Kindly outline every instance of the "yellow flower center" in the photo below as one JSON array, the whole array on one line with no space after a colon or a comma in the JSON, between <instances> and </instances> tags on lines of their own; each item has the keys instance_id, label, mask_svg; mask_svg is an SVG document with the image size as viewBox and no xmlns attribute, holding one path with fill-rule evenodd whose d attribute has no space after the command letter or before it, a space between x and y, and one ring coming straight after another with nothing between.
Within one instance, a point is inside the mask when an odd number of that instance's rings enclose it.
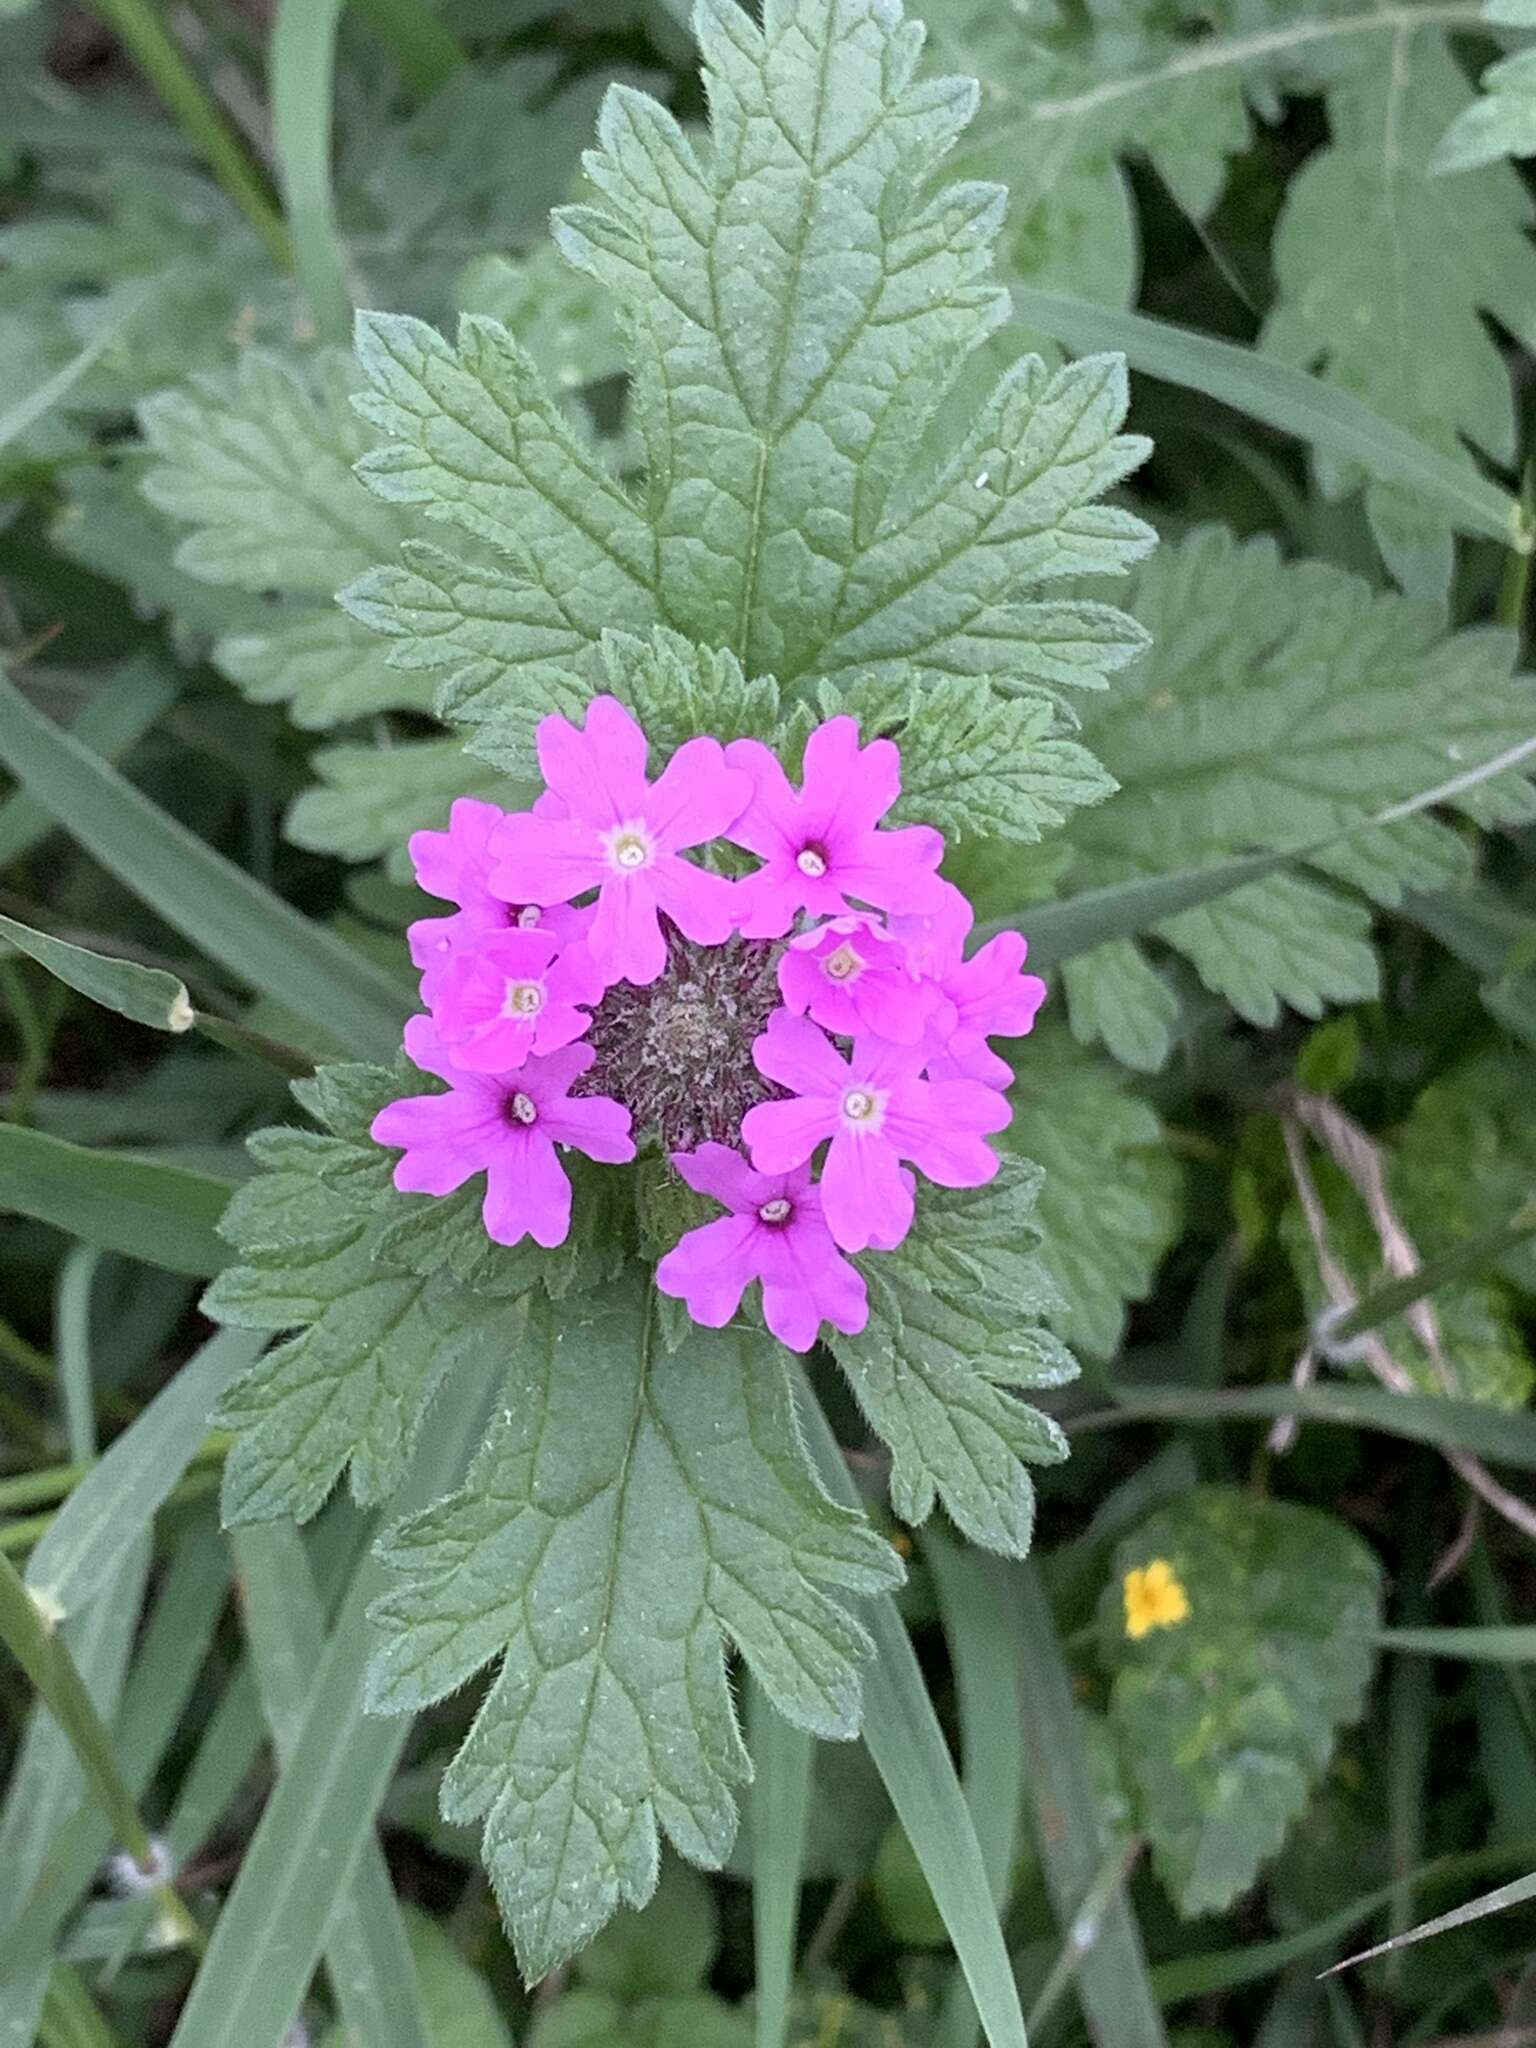
<instances>
[{"instance_id":1,"label":"yellow flower center","mask_svg":"<svg viewBox=\"0 0 1536 2048\"><path fill-rule=\"evenodd\" d=\"M1188 1596L1173 1567L1166 1559L1156 1558L1142 1568L1134 1568L1126 1573L1123 1584L1126 1635L1137 1641L1154 1629L1176 1626L1188 1618L1191 1610Z\"/></svg>"}]
</instances>

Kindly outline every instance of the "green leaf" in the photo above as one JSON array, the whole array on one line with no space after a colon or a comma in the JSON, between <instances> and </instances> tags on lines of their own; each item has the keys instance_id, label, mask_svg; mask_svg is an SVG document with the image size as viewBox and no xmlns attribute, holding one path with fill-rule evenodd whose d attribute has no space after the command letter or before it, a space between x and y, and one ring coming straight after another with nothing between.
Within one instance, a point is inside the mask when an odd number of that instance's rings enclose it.
<instances>
[{"instance_id":1,"label":"green leaf","mask_svg":"<svg viewBox=\"0 0 1536 2048\"><path fill-rule=\"evenodd\" d=\"M1480 83L1482 96L1457 114L1437 144L1430 161L1430 172L1442 175L1484 166L1506 156L1514 158L1536 155L1536 51L1526 49L1493 64L1483 72Z\"/></svg>"},{"instance_id":2,"label":"green leaf","mask_svg":"<svg viewBox=\"0 0 1536 2048\"><path fill-rule=\"evenodd\" d=\"M1528 1111L1536 1068L1529 1054L1487 1054L1454 1068L1420 1092L1402 1131L1391 1189L1422 1252L1433 1253L1498 1228L1536 1192L1536 1137ZM1536 1246L1530 1239L1507 1250L1497 1261L1497 1270L1524 1293L1536 1292Z\"/></svg>"},{"instance_id":3,"label":"green leaf","mask_svg":"<svg viewBox=\"0 0 1536 2048\"><path fill-rule=\"evenodd\" d=\"M398 1195L390 1183L393 1157L367 1135L374 1113L411 1086L404 1068L330 1067L294 1092L326 1130L274 1127L250 1141L262 1172L240 1189L220 1228L241 1257L204 1296L204 1311L223 1323L260 1330L299 1332L272 1350L226 1393L218 1409L221 1423L240 1432L226 1464L222 1498L227 1521L313 1516L345 1467L356 1499L365 1506L383 1499L400 1483L432 1397L453 1370L494 1377L516 1349L518 1325L506 1315L508 1300L538 1281L538 1261L490 1244L475 1209ZM451 1267L461 1244L489 1291L475 1291Z\"/></svg>"},{"instance_id":4,"label":"green leaf","mask_svg":"<svg viewBox=\"0 0 1536 2048\"><path fill-rule=\"evenodd\" d=\"M1075 808L1103 801L1116 786L1096 758L1069 736L1078 726L1063 706L1039 690L1004 696L985 678L954 677L927 684L854 686L840 695L830 687L821 694L827 715L843 709L858 716L864 738L887 732L898 740L902 757L902 794L893 816L938 826L953 842L975 837L1034 843L1061 825ZM1126 661L1146 644L1139 635L1120 633ZM1124 616L1101 607L1109 618L1128 628Z\"/></svg>"},{"instance_id":5,"label":"green leaf","mask_svg":"<svg viewBox=\"0 0 1536 2048\"><path fill-rule=\"evenodd\" d=\"M270 59L270 84L273 140L296 268L317 330L330 342L344 342L351 316L344 254L337 235L331 171L333 102L336 43L342 0L278 0L272 31Z\"/></svg>"},{"instance_id":6,"label":"green leaf","mask_svg":"<svg viewBox=\"0 0 1536 2048\"><path fill-rule=\"evenodd\" d=\"M1265 847L1306 847L1319 874L1395 908L1406 889L1444 888L1468 877L1470 852L1452 827L1423 813L1317 844L1528 739L1533 725L1529 688L1509 672L1515 648L1503 633L1481 629L1446 636L1435 608L1371 592L1361 581L1322 563L1285 564L1270 541L1242 544L1210 528L1165 551L1139 574L1132 603L1154 647L1111 695L1085 702L1082 736L1121 786L1115 797L1070 821L1074 886L1085 891L1158 878ZM1249 1021L1272 1026L1285 1002L1313 1017L1330 1001L1360 1000L1375 993L1378 974L1363 906L1320 879L1276 871L1155 921L1151 928ZM1068 984L1074 1028L1150 1064L1169 1047L1167 996L1121 945L1077 957ZM1523 770L1503 772L1446 800L1481 822L1529 820L1536 798ZM1132 1021L1116 1021L1123 999L1130 998Z\"/></svg>"},{"instance_id":7,"label":"green leaf","mask_svg":"<svg viewBox=\"0 0 1536 2048\"><path fill-rule=\"evenodd\" d=\"M1358 1715L1373 1665L1373 1636L1380 1624L1381 1569L1373 1555L1344 1524L1313 1509L1255 1498L1233 1489L1203 1486L1160 1511L1118 1546L1101 1608L1101 1644L1113 1677L1109 1711L1136 1794L1139 1823L1151 1840L1155 1867L1184 1915L1222 1911L1251 1886L1261 1865L1276 1852L1330 1759L1337 1730ZM1187 1598L1187 1615L1129 1636L1126 1575L1160 1560L1168 1564Z\"/></svg>"},{"instance_id":8,"label":"green leaf","mask_svg":"<svg viewBox=\"0 0 1536 2048\"><path fill-rule=\"evenodd\" d=\"M340 745L319 749L310 759L319 780L299 795L285 818L285 835L296 845L352 861L387 860L392 877L404 883L414 879L407 846L411 834L420 829L445 829L454 797L469 794L516 808L525 791L465 753L456 739L406 740L386 746Z\"/></svg>"},{"instance_id":9,"label":"green leaf","mask_svg":"<svg viewBox=\"0 0 1536 2048\"><path fill-rule=\"evenodd\" d=\"M428 328L368 315L359 346L374 392L359 404L392 440L361 467L374 489L497 547L495 569L421 547L365 576L344 595L352 614L394 638L393 662L449 670L439 712L478 726L475 749L516 773L527 766L530 719L580 705L597 683L591 650L605 626L635 635L661 624L706 648L731 651L751 679L911 682L998 675L1010 687L1096 681L1125 658L1135 633L1110 609L1049 594L1064 577L1117 572L1151 545L1151 531L1127 513L1094 503L1143 459L1146 443L1117 433L1127 403L1122 365L1105 357L1052 373L1034 357L1015 365L983 400L960 446L928 451L923 437L945 392L1008 306L986 275L1002 197L995 186L930 184L976 100L970 82L915 80L922 31L876 0L794 0L764 34L726 0L707 0L697 22L713 116L712 141L698 146L659 105L620 85L608 93L588 169L595 200L557 216L556 242L577 266L608 288L632 348L635 414L648 461L643 502L625 496L568 429L525 352L494 322L466 318L456 351ZM1055 797L1084 794L1087 763L1040 753Z\"/></svg>"},{"instance_id":10,"label":"green leaf","mask_svg":"<svg viewBox=\"0 0 1536 2048\"><path fill-rule=\"evenodd\" d=\"M651 1314L634 1281L552 1312L534 1305L512 1354L505 1397L463 1491L394 1528L382 1553L400 1580L374 1611L382 1640L371 1670L370 1701L377 1712L412 1710L453 1690L492 1658L501 1669L442 1788L445 1818L485 1820L484 1856L527 1978L542 1977L598 1930L620 1903L643 1904L654 1888L661 1829L694 1861L718 1868L736 1831L734 1788L749 1774L722 1663L722 1633L737 1643L776 1707L799 1726L840 1738L856 1730L866 1633L822 1584L875 1592L900 1580L900 1562L858 1515L832 1506L806 1466L780 1352L750 1332L692 1332L674 1352L652 1343Z\"/></svg>"},{"instance_id":11,"label":"green leaf","mask_svg":"<svg viewBox=\"0 0 1536 2048\"><path fill-rule=\"evenodd\" d=\"M1063 1306L1038 1255L1033 1213L1041 1175L1025 1161L1013 1157L990 1186L963 1190L927 1189L913 1229L898 1250L862 1262L872 1301L868 1329L856 1336L835 1335L831 1345L865 1413L892 1453L891 1502L903 1521L922 1523L938 1499L970 1539L1011 1556L1027 1553L1033 1526L1034 1489L1027 1465L1058 1462L1067 1452L1056 1424L1012 1395L1010 1387L1057 1387L1075 1375L1075 1363L1042 1319Z\"/></svg>"},{"instance_id":12,"label":"green leaf","mask_svg":"<svg viewBox=\"0 0 1536 2048\"><path fill-rule=\"evenodd\" d=\"M177 1272L203 1278L218 1272L229 1258L215 1228L234 1190L233 1182L170 1164L80 1146L14 1124L0 1123L0 1209L34 1217L86 1241Z\"/></svg>"},{"instance_id":13,"label":"green leaf","mask_svg":"<svg viewBox=\"0 0 1536 2048\"><path fill-rule=\"evenodd\" d=\"M249 1366L260 1340L239 1332L222 1332L200 1347L73 1488L29 1558L25 1583L50 1610L66 1616L83 1607L112 1575L125 1543L146 1531L207 1435L209 1412L233 1375Z\"/></svg>"},{"instance_id":14,"label":"green leaf","mask_svg":"<svg viewBox=\"0 0 1536 2048\"><path fill-rule=\"evenodd\" d=\"M1159 1261L1179 1232L1183 1174L1164 1142L1161 1124L1150 1104L1131 1091L1109 1063L1073 1045L1061 1028L1045 1023L1019 1045L1011 1094L1016 1116L1003 1142L1038 1161L1044 1172L1035 1218L1041 1237L1040 1258L1064 1305L1051 1319L1064 1341L1101 1358L1115 1353L1123 1333L1126 1300L1139 1300L1150 1291Z\"/></svg>"},{"instance_id":15,"label":"green leaf","mask_svg":"<svg viewBox=\"0 0 1536 2048\"><path fill-rule=\"evenodd\" d=\"M620 1911L581 1953L574 1972L584 1986L605 1992L627 2003L649 1996L695 1991L705 1984L721 1943L716 1900L706 1879L687 1865L670 1858L664 1865L655 1891L641 1911Z\"/></svg>"},{"instance_id":16,"label":"green leaf","mask_svg":"<svg viewBox=\"0 0 1536 2048\"><path fill-rule=\"evenodd\" d=\"M1536 264L1529 245L1530 201L1514 169L1501 162L1466 171L1449 183L1433 175L1437 144L1470 101L1466 80L1437 30L1403 21L1388 54L1332 87L1327 99L1331 144L1315 152L1291 181L1272 251L1280 301L1264 327L1264 349L1299 367L1322 361L1322 373L1437 449L1470 465L1462 440L1504 464L1515 457L1515 432L1508 378L1485 314L1521 337L1536 333ZM1449 584L1450 545L1439 517L1401 487L1371 484L1366 497L1376 535L1394 575L1409 589L1438 596ZM1323 456L1319 481L1334 496L1359 481L1359 471Z\"/></svg>"},{"instance_id":17,"label":"green leaf","mask_svg":"<svg viewBox=\"0 0 1536 2048\"><path fill-rule=\"evenodd\" d=\"M97 860L174 927L241 978L319 1026L328 1040L360 1053L387 1056L395 1050L408 1006L406 986L305 917L161 810L72 734L59 729L27 702L12 684L0 677L0 756L33 795Z\"/></svg>"},{"instance_id":18,"label":"green leaf","mask_svg":"<svg viewBox=\"0 0 1536 2048\"><path fill-rule=\"evenodd\" d=\"M156 1030L181 1033L192 1027L197 1018L184 984L173 975L128 959L109 956L61 940L0 914L0 941L31 957L69 987L115 1013Z\"/></svg>"}]
</instances>

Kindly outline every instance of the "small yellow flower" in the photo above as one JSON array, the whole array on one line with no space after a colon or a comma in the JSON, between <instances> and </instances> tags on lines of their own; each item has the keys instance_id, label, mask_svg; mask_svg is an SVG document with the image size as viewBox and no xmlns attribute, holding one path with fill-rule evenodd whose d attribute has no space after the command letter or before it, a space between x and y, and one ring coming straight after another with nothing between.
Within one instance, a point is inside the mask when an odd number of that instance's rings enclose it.
<instances>
[{"instance_id":1,"label":"small yellow flower","mask_svg":"<svg viewBox=\"0 0 1536 2048\"><path fill-rule=\"evenodd\" d=\"M1190 1605L1187 1595L1171 1564L1166 1559L1156 1558L1143 1568L1134 1568L1125 1574L1124 1591L1126 1635L1138 1641L1152 1629L1178 1625L1189 1617Z\"/></svg>"}]
</instances>

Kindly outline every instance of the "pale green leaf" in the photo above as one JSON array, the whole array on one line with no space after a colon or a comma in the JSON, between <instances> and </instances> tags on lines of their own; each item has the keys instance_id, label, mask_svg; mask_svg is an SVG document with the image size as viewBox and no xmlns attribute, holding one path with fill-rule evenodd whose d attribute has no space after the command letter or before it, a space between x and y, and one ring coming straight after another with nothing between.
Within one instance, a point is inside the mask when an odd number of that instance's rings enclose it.
<instances>
[{"instance_id":1,"label":"pale green leaf","mask_svg":"<svg viewBox=\"0 0 1536 2048\"><path fill-rule=\"evenodd\" d=\"M1160 1259L1179 1231L1182 1176L1151 1105L1131 1091L1109 1063L1075 1046L1058 1025L1043 1024L1018 1045L1013 1089L1014 1121L1002 1142L1039 1162L1045 1171L1036 1211L1043 1264L1067 1305L1052 1318L1065 1341L1098 1357L1114 1354L1123 1331L1125 1302L1148 1294Z\"/></svg>"},{"instance_id":2,"label":"pale green leaf","mask_svg":"<svg viewBox=\"0 0 1536 2048\"><path fill-rule=\"evenodd\" d=\"M621 1903L642 1904L654 1888L661 1829L694 1861L718 1868L736 1831L734 1790L749 1770L725 1676L721 1635L736 1641L780 1712L822 1735L849 1736L856 1727L865 1632L823 1584L876 1592L900 1579L897 1558L858 1515L832 1506L806 1465L780 1352L751 1333L694 1331L674 1352L653 1343L651 1314L635 1282L552 1313L534 1306L510 1360L505 1396L464 1490L396 1527L384 1552L401 1581L374 1609L383 1640L372 1667L371 1698L377 1711L411 1710L452 1691L493 1658L500 1671L442 1788L446 1816L486 1819L484 1855L528 1978L540 1977L588 1939Z\"/></svg>"},{"instance_id":3,"label":"pale green leaf","mask_svg":"<svg viewBox=\"0 0 1536 2048\"><path fill-rule=\"evenodd\" d=\"M1318 841L1501 754L1536 726L1536 690L1510 671L1513 643L1489 628L1446 635L1434 607L1371 592L1362 582L1324 563L1285 563L1267 540L1242 544L1212 528L1167 549L1139 573L1132 603L1153 647L1111 694L1083 700L1083 739L1121 785L1115 796L1070 821L1075 890L1120 885L1262 849ZM1378 985L1365 908L1320 880L1291 872L1270 874L1154 925L1157 935L1188 957L1205 982L1255 1024L1273 1024L1283 1002L1313 1016L1327 1003L1368 998ZM1405 888L1447 887L1468 875L1469 850L1450 826L1421 814L1361 834L1314 857L1314 868L1395 907ZM1147 1066L1168 1046L1171 1014L1155 985L1130 967L1126 942L1076 958L1068 982L1074 1029ZM1523 770L1502 773L1450 801L1481 821L1529 819L1536 802ZM1134 1005L1129 1019L1117 1014L1122 996Z\"/></svg>"},{"instance_id":4,"label":"pale green leaf","mask_svg":"<svg viewBox=\"0 0 1536 2048\"><path fill-rule=\"evenodd\" d=\"M1431 160L1430 171L1442 174L1480 167L1504 157L1524 157L1536 153L1536 50L1526 49L1487 67L1480 80L1482 96L1456 116L1438 143Z\"/></svg>"},{"instance_id":5,"label":"pale green leaf","mask_svg":"<svg viewBox=\"0 0 1536 2048\"><path fill-rule=\"evenodd\" d=\"M1234 1488L1202 1487L1155 1514L1118 1547L1101 1608L1101 1643L1114 1675L1109 1710L1134 1790L1138 1823L1151 1841L1154 1865L1184 1915L1221 1911L1250 1887L1262 1864L1277 1851L1329 1761L1338 1729L1358 1716L1374 1661L1373 1635L1380 1622L1381 1568L1372 1553L1346 1525L1316 1510L1253 1497ZM1168 1564L1187 1598L1188 1615L1133 1638L1127 1632L1125 1575L1161 1559Z\"/></svg>"},{"instance_id":6,"label":"pale green leaf","mask_svg":"<svg viewBox=\"0 0 1536 2048\"><path fill-rule=\"evenodd\" d=\"M865 1413L892 1453L891 1500L896 1513L911 1524L926 1521L937 1499L970 1539L1011 1556L1027 1553L1033 1527L1034 1491L1028 1465L1056 1463L1066 1456L1066 1443L1055 1423L1008 1390L1059 1386L1076 1374L1074 1362L1043 1320L1065 1308L1039 1257L1033 1213L1040 1182L1039 1171L1014 1157L990 1186L961 1191L927 1188L911 1233L897 1250L863 1261L871 1302L869 1325L858 1336L834 1335L832 1346Z\"/></svg>"},{"instance_id":7,"label":"pale green leaf","mask_svg":"<svg viewBox=\"0 0 1536 2048\"><path fill-rule=\"evenodd\" d=\"M515 806L521 793L501 775L465 753L456 739L403 740L389 746L337 745L318 750L310 759L318 780L296 798L285 819L285 834L294 844L351 861L388 860L391 874L402 883L412 878L407 842L418 829L445 829L453 799L464 794Z\"/></svg>"}]
</instances>

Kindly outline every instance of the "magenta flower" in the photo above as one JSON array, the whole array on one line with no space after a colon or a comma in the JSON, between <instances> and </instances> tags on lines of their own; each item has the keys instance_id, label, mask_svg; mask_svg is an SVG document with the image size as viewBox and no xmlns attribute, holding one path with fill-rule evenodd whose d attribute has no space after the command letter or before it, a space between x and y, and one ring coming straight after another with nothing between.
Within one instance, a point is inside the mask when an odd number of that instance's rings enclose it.
<instances>
[{"instance_id":1,"label":"magenta flower","mask_svg":"<svg viewBox=\"0 0 1536 2048\"><path fill-rule=\"evenodd\" d=\"M484 935L474 950L456 955L443 970L432 1007L442 1042L456 1064L476 1072L505 1073L521 1067L530 1054L549 1054L581 1037L592 1021L586 1007L599 1002L607 986L585 942L564 943L552 929L508 929Z\"/></svg>"},{"instance_id":2,"label":"magenta flower","mask_svg":"<svg viewBox=\"0 0 1536 2048\"><path fill-rule=\"evenodd\" d=\"M898 1046L873 1037L857 1038L846 1061L816 1025L780 1010L754 1044L754 1061L762 1074L792 1091L795 1100L762 1102L747 1112L741 1128L754 1166L763 1173L784 1172L807 1162L823 1139L831 1139L821 1178L823 1209L834 1239L844 1250L889 1249L900 1243L912 1223L913 1191L899 1164L905 1159L938 1184L956 1187L979 1186L996 1176L1000 1160L984 1137L1009 1123L1012 1111L999 1093L971 1080L920 1080L927 1053L922 1046Z\"/></svg>"},{"instance_id":3,"label":"magenta flower","mask_svg":"<svg viewBox=\"0 0 1536 2048\"><path fill-rule=\"evenodd\" d=\"M829 1031L850 1036L868 1032L902 1044L916 1044L925 1037L938 995L933 983L920 981L909 965L907 947L884 930L878 920L860 912L832 919L793 938L778 964L778 983L787 1007L793 1015L806 1014Z\"/></svg>"},{"instance_id":4,"label":"magenta flower","mask_svg":"<svg viewBox=\"0 0 1536 2048\"><path fill-rule=\"evenodd\" d=\"M943 1004L929 1038L928 1074L932 1080L972 1080L1003 1089L1013 1082L1013 1068L986 1044L989 1036L1020 1037L1028 1034L1048 991L1044 979L1021 972L1028 953L1027 940L1016 931L998 933L967 960L962 949L973 920L972 908L956 890L934 917L893 919L893 931L906 944L913 961L931 981Z\"/></svg>"},{"instance_id":5,"label":"magenta flower","mask_svg":"<svg viewBox=\"0 0 1536 2048\"><path fill-rule=\"evenodd\" d=\"M447 968L456 954L472 947L482 935L543 925L564 937L577 937L591 914L566 910L544 911L534 904L509 902L491 888L492 836L508 815L497 804L465 796L454 800L447 831L421 830L410 836L409 850L419 886L427 893L459 905L454 915L417 920L406 929L413 963L422 971L423 996L430 1004Z\"/></svg>"},{"instance_id":6,"label":"magenta flower","mask_svg":"<svg viewBox=\"0 0 1536 2048\"><path fill-rule=\"evenodd\" d=\"M533 1057L513 1076L499 1077L470 1071L452 1062L430 1018L416 1016L405 1025L405 1049L417 1066L449 1082L449 1092L401 1098L382 1109L372 1122L371 1136L382 1145L404 1148L393 1175L396 1188L439 1196L449 1194L482 1169L488 1182L481 1212L487 1233L494 1241L511 1246L527 1235L548 1249L562 1243L570 1230L571 1184L556 1155L556 1145L570 1146L596 1160L625 1163L635 1157L629 1110L607 1096L570 1097L571 1084L593 1064L592 1047L574 1044L542 1058Z\"/></svg>"},{"instance_id":7,"label":"magenta flower","mask_svg":"<svg viewBox=\"0 0 1536 2048\"><path fill-rule=\"evenodd\" d=\"M694 1322L713 1329L725 1326L735 1314L748 1284L761 1281L764 1316L770 1331L789 1347L804 1353L816 1340L822 1321L850 1336L864 1330L868 1319L867 1285L857 1269L840 1256L823 1215L821 1197L807 1164L775 1176L756 1172L736 1150L717 1143L706 1143L690 1153L673 1153L672 1164L690 1186L719 1200L731 1213L687 1233L656 1267L656 1284L661 1291L684 1301Z\"/></svg>"},{"instance_id":8,"label":"magenta flower","mask_svg":"<svg viewBox=\"0 0 1536 2048\"><path fill-rule=\"evenodd\" d=\"M802 787L796 794L775 754L759 740L736 740L725 750L728 762L752 776L752 800L726 831L733 841L763 857L764 866L737 885L739 928L748 937L778 937L787 931L800 909L818 917L844 914L852 901L920 914L938 907L945 886L935 873L943 852L942 835L926 825L879 831L879 822L900 794L900 758L895 743L881 738L860 749L857 722L845 714L821 723L806 741Z\"/></svg>"},{"instance_id":9,"label":"magenta flower","mask_svg":"<svg viewBox=\"0 0 1536 2048\"><path fill-rule=\"evenodd\" d=\"M732 882L680 858L682 851L726 833L751 797L751 779L728 765L719 741L702 737L685 742L653 784L646 780L647 741L631 713L612 696L598 696L589 703L584 730L555 713L541 721L536 737L540 764L550 789L567 808L562 820L529 812L508 817L496 832L492 885L504 895L544 905L567 903L594 887L600 894L587 941L605 981L647 985L662 975L668 952L657 914L663 910L685 937L705 946L722 943L735 927L735 902Z\"/></svg>"}]
</instances>

